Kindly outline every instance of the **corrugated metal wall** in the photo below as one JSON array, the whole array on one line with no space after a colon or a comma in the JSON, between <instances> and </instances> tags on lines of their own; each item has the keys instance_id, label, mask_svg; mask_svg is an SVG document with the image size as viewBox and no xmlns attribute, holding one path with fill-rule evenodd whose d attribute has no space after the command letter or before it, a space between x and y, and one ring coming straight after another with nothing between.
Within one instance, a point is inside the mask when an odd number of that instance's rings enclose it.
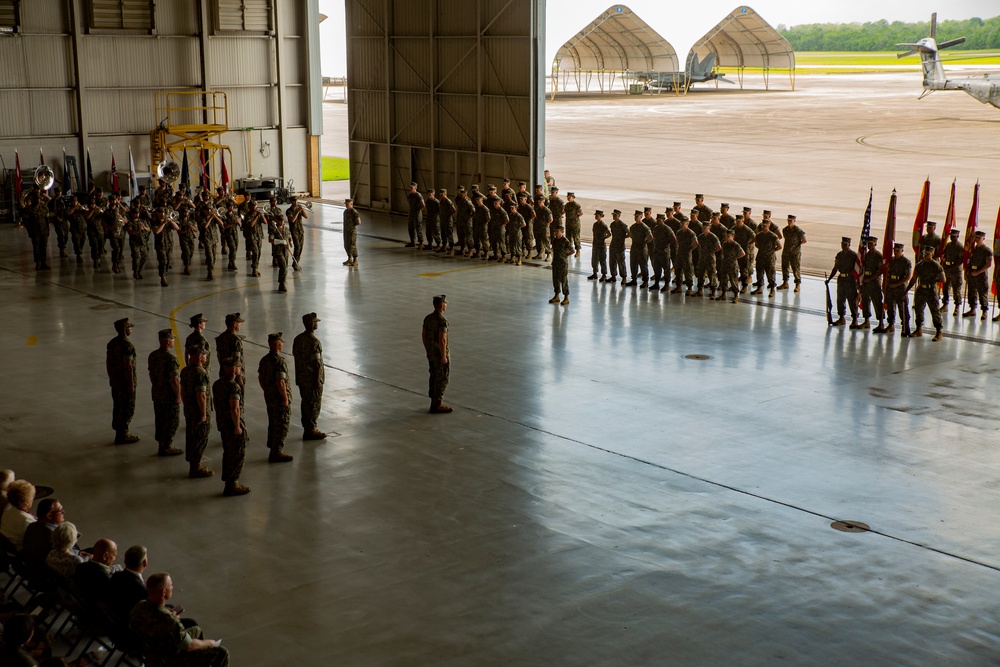
<instances>
[{"instance_id":1,"label":"corrugated metal wall","mask_svg":"<svg viewBox=\"0 0 1000 667\"><path fill-rule=\"evenodd\" d=\"M220 90L227 93L229 130L220 141L231 146L233 161L226 164L233 179L251 174L294 178L299 187L306 187L310 137L308 132L311 95L322 95L311 79L307 16L317 11L317 0L274 2L273 35L216 33L214 0L163 1L155 3L155 35L107 32L88 35L86 24L90 0L29 0L21 2L21 24L17 33L0 39L0 158L10 168L17 147L23 169L36 167L40 148L60 178L63 147L82 164L89 147L96 175L109 171L111 149L115 151L119 173L127 172L127 153L131 145L139 172L150 169L149 132L157 126L153 93L164 90Z\"/></svg>"},{"instance_id":2,"label":"corrugated metal wall","mask_svg":"<svg viewBox=\"0 0 1000 667\"><path fill-rule=\"evenodd\" d=\"M415 179L422 188L497 183L506 175L514 180L538 180L544 141L544 69L540 62L544 49L544 0L347 0L348 56L348 103L352 193L359 206L405 212L408 184Z\"/></svg>"}]
</instances>

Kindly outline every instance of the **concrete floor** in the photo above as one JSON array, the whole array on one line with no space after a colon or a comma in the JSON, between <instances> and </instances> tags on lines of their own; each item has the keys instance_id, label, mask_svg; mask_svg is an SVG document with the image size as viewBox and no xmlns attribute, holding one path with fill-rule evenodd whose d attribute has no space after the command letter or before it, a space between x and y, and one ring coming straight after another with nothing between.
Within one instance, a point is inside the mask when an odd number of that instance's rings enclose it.
<instances>
[{"instance_id":1,"label":"concrete floor","mask_svg":"<svg viewBox=\"0 0 1000 667\"><path fill-rule=\"evenodd\" d=\"M224 271L217 281L174 275L169 289L58 260L51 272L34 273L24 231L0 228L0 283L4 296L4 381L0 391L0 466L52 487L89 542L103 536L149 547L151 571L171 571L178 601L245 666L302 665L990 665L1000 660L998 624L1000 467L995 324L949 319L946 340L885 338L826 326L821 283L807 278L803 292L732 304L654 294L587 282L589 250L571 266L572 305L552 307L550 274L545 266L509 267L403 249L400 222L364 216L359 269L341 267L340 209L317 204L303 269L281 295L269 269L260 280ZM183 460L156 458L148 383L141 372L134 446L113 446L103 349L119 316L133 318L141 369L161 327L172 326L185 336L190 315L205 312L210 339L223 328L224 313L241 311L251 376L271 331L299 332L301 313L317 310L328 369L321 427L336 435L321 443L302 442L295 405L289 465L267 465L263 396L251 377L246 401L251 443L243 479L254 491L244 498L223 498L220 479L188 480ZM448 294L453 360L450 415L428 415L420 323L438 292ZM834 520L864 521L873 532L844 533L830 527ZM213 432L207 465L221 469L221 443Z\"/></svg>"}]
</instances>

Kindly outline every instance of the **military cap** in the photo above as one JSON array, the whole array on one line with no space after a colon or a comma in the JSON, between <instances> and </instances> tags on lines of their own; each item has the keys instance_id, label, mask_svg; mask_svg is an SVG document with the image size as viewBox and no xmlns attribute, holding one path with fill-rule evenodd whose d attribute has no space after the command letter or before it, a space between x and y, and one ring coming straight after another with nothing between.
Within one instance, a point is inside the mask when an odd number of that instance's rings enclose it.
<instances>
[{"instance_id":1,"label":"military cap","mask_svg":"<svg viewBox=\"0 0 1000 667\"><path fill-rule=\"evenodd\" d=\"M986 232L985 232L981 230L977 230L975 233L976 238L977 237L983 237L983 239L986 235Z\"/></svg>"},{"instance_id":2,"label":"military cap","mask_svg":"<svg viewBox=\"0 0 1000 667\"><path fill-rule=\"evenodd\" d=\"M302 319L303 323L307 325L312 322L317 322L321 321L315 312L303 314Z\"/></svg>"},{"instance_id":3,"label":"military cap","mask_svg":"<svg viewBox=\"0 0 1000 667\"><path fill-rule=\"evenodd\" d=\"M426 192L431 195L435 194L435 190L432 186L431 188L428 188Z\"/></svg>"},{"instance_id":4,"label":"military cap","mask_svg":"<svg viewBox=\"0 0 1000 667\"><path fill-rule=\"evenodd\" d=\"M345 205L353 202L353 199L349 198L344 199L344 203Z\"/></svg>"},{"instance_id":5,"label":"military cap","mask_svg":"<svg viewBox=\"0 0 1000 667\"><path fill-rule=\"evenodd\" d=\"M410 187L418 187L418 184L415 182L411 182L410 185Z\"/></svg>"},{"instance_id":6,"label":"military cap","mask_svg":"<svg viewBox=\"0 0 1000 667\"><path fill-rule=\"evenodd\" d=\"M240 313L232 313L226 315L225 321L227 326L228 326L234 323L241 323L245 321L240 315Z\"/></svg>"},{"instance_id":7,"label":"military cap","mask_svg":"<svg viewBox=\"0 0 1000 667\"><path fill-rule=\"evenodd\" d=\"M433 303L435 307L439 306L441 304L447 303L446 295L437 295L433 297Z\"/></svg>"},{"instance_id":8,"label":"military cap","mask_svg":"<svg viewBox=\"0 0 1000 667\"><path fill-rule=\"evenodd\" d=\"M543 188L543 185L541 184L536 184L535 187L535 189L539 189Z\"/></svg>"},{"instance_id":9,"label":"military cap","mask_svg":"<svg viewBox=\"0 0 1000 667\"><path fill-rule=\"evenodd\" d=\"M517 207L518 209L518 204L515 202L511 201L507 203L508 208L509 208L516 211Z\"/></svg>"},{"instance_id":10,"label":"military cap","mask_svg":"<svg viewBox=\"0 0 1000 667\"><path fill-rule=\"evenodd\" d=\"M937 223L934 221L929 220L925 222L927 226L936 226Z\"/></svg>"},{"instance_id":11,"label":"military cap","mask_svg":"<svg viewBox=\"0 0 1000 667\"><path fill-rule=\"evenodd\" d=\"M134 323L133 325L127 317L118 320L114 322L114 326L116 330L121 331L128 327L134 327Z\"/></svg>"},{"instance_id":12,"label":"military cap","mask_svg":"<svg viewBox=\"0 0 1000 667\"><path fill-rule=\"evenodd\" d=\"M550 189L550 192L558 192L559 190L560 189L556 186L552 186Z\"/></svg>"},{"instance_id":13,"label":"military cap","mask_svg":"<svg viewBox=\"0 0 1000 667\"><path fill-rule=\"evenodd\" d=\"M905 247L903 243L896 242L893 246L894 250L901 250Z\"/></svg>"},{"instance_id":14,"label":"military cap","mask_svg":"<svg viewBox=\"0 0 1000 667\"><path fill-rule=\"evenodd\" d=\"M534 199L537 202L543 202L546 200L545 199L544 195L536 195Z\"/></svg>"},{"instance_id":15,"label":"military cap","mask_svg":"<svg viewBox=\"0 0 1000 667\"><path fill-rule=\"evenodd\" d=\"M604 212L601 210L595 210L595 215L603 217L604 216Z\"/></svg>"},{"instance_id":16,"label":"military cap","mask_svg":"<svg viewBox=\"0 0 1000 667\"><path fill-rule=\"evenodd\" d=\"M634 211L634 215L639 215L641 216L643 212L637 209L637 210Z\"/></svg>"},{"instance_id":17,"label":"military cap","mask_svg":"<svg viewBox=\"0 0 1000 667\"><path fill-rule=\"evenodd\" d=\"M950 230L950 235L953 236L959 236L960 234L960 230L956 228L952 228L954 229Z\"/></svg>"},{"instance_id":18,"label":"military cap","mask_svg":"<svg viewBox=\"0 0 1000 667\"><path fill-rule=\"evenodd\" d=\"M613 209L613 215L620 215L623 213L618 209Z\"/></svg>"},{"instance_id":19,"label":"military cap","mask_svg":"<svg viewBox=\"0 0 1000 667\"><path fill-rule=\"evenodd\" d=\"M743 206L743 209L742 209L744 213L747 213L752 211L752 208L748 206Z\"/></svg>"},{"instance_id":20,"label":"military cap","mask_svg":"<svg viewBox=\"0 0 1000 667\"><path fill-rule=\"evenodd\" d=\"M676 201L673 202L673 207L678 207L682 205L682 202Z\"/></svg>"},{"instance_id":21,"label":"military cap","mask_svg":"<svg viewBox=\"0 0 1000 667\"><path fill-rule=\"evenodd\" d=\"M843 237L842 238L841 243L845 243L850 244L852 239L850 238L852 237L845 236Z\"/></svg>"},{"instance_id":22,"label":"military cap","mask_svg":"<svg viewBox=\"0 0 1000 667\"><path fill-rule=\"evenodd\" d=\"M527 185L526 182L522 181L519 181L518 184L519 187L525 186Z\"/></svg>"},{"instance_id":23,"label":"military cap","mask_svg":"<svg viewBox=\"0 0 1000 667\"><path fill-rule=\"evenodd\" d=\"M447 190L448 189L442 188L438 190L438 194L441 195L447 195Z\"/></svg>"},{"instance_id":24,"label":"military cap","mask_svg":"<svg viewBox=\"0 0 1000 667\"><path fill-rule=\"evenodd\" d=\"M466 190L464 186L458 186L456 191L459 193L463 193L467 191Z\"/></svg>"},{"instance_id":25,"label":"military cap","mask_svg":"<svg viewBox=\"0 0 1000 667\"><path fill-rule=\"evenodd\" d=\"M566 198L573 197L575 198L575 193L573 192L567 192L566 196L568 197Z\"/></svg>"},{"instance_id":26,"label":"military cap","mask_svg":"<svg viewBox=\"0 0 1000 667\"><path fill-rule=\"evenodd\" d=\"M473 194L473 200L480 201L484 199L484 197L481 192L475 191Z\"/></svg>"},{"instance_id":27,"label":"military cap","mask_svg":"<svg viewBox=\"0 0 1000 667\"><path fill-rule=\"evenodd\" d=\"M764 209L762 212L763 215L771 215L771 211L770 210Z\"/></svg>"},{"instance_id":28,"label":"military cap","mask_svg":"<svg viewBox=\"0 0 1000 667\"><path fill-rule=\"evenodd\" d=\"M506 184L508 184L512 181L510 179L505 177L502 182Z\"/></svg>"},{"instance_id":29,"label":"military cap","mask_svg":"<svg viewBox=\"0 0 1000 667\"><path fill-rule=\"evenodd\" d=\"M479 190L479 185L477 184L472 184L471 189L476 192L480 191Z\"/></svg>"},{"instance_id":30,"label":"military cap","mask_svg":"<svg viewBox=\"0 0 1000 667\"><path fill-rule=\"evenodd\" d=\"M168 329L163 329L158 332L158 337L161 339L174 339L175 337L171 329L167 328Z\"/></svg>"},{"instance_id":31,"label":"military cap","mask_svg":"<svg viewBox=\"0 0 1000 667\"><path fill-rule=\"evenodd\" d=\"M230 367L242 365L240 359L236 356L231 357L227 357L220 360L221 365Z\"/></svg>"},{"instance_id":32,"label":"military cap","mask_svg":"<svg viewBox=\"0 0 1000 667\"><path fill-rule=\"evenodd\" d=\"M651 212L652 210L652 208L648 206L646 206L645 208L644 206L643 212Z\"/></svg>"},{"instance_id":33,"label":"military cap","mask_svg":"<svg viewBox=\"0 0 1000 667\"><path fill-rule=\"evenodd\" d=\"M524 192L520 192L516 195L518 199L527 199L528 197L528 193Z\"/></svg>"},{"instance_id":34,"label":"military cap","mask_svg":"<svg viewBox=\"0 0 1000 667\"><path fill-rule=\"evenodd\" d=\"M866 238L866 242L876 242L878 241L878 237L873 236L869 236Z\"/></svg>"},{"instance_id":35,"label":"military cap","mask_svg":"<svg viewBox=\"0 0 1000 667\"><path fill-rule=\"evenodd\" d=\"M699 193L697 194L695 194L695 198L698 199L703 199L704 197L704 195Z\"/></svg>"},{"instance_id":36,"label":"military cap","mask_svg":"<svg viewBox=\"0 0 1000 667\"><path fill-rule=\"evenodd\" d=\"M268 334L268 343L279 341L283 341L283 336L282 332L272 333Z\"/></svg>"},{"instance_id":37,"label":"military cap","mask_svg":"<svg viewBox=\"0 0 1000 667\"><path fill-rule=\"evenodd\" d=\"M488 185L488 190L491 191L496 191L497 189L497 187L495 185L491 184Z\"/></svg>"},{"instance_id":38,"label":"military cap","mask_svg":"<svg viewBox=\"0 0 1000 667\"><path fill-rule=\"evenodd\" d=\"M796 216L795 215L789 214L787 217L788 220L796 220Z\"/></svg>"},{"instance_id":39,"label":"military cap","mask_svg":"<svg viewBox=\"0 0 1000 667\"><path fill-rule=\"evenodd\" d=\"M656 220L665 220L666 218L665 214L661 213L657 213L659 214L656 214Z\"/></svg>"},{"instance_id":40,"label":"military cap","mask_svg":"<svg viewBox=\"0 0 1000 667\"><path fill-rule=\"evenodd\" d=\"M729 208L730 205L727 203L720 203L720 208Z\"/></svg>"},{"instance_id":41,"label":"military cap","mask_svg":"<svg viewBox=\"0 0 1000 667\"><path fill-rule=\"evenodd\" d=\"M737 213L734 217L735 220L742 220L744 219L744 215L741 213Z\"/></svg>"},{"instance_id":42,"label":"military cap","mask_svg":"<svg viewBox=\"0 0 1000 667\"><path fill-rule=\"evenodd\" d=\"M711 213L711 217L713 218L717 218L721 216L720 212L716 211L712 211Z\"/></svg>"},{"instance_id":43,"label":"military cap","mask_svg":"<svg viewBox=\"0 0 1000 667\"><path fill-rule=\"evenodd\" d=\"M187 352L194 354L208 354L209 350L208 346L202 342L198 342L193 344L186 347Z\"/></svg>"},{"instance_id":44,"label":"military cap","mask_svg":"<svg viewBox=\"0 0 1000 667\"><path fill-rule=\"evenodd\" d=\"M937 249L935 245L931 244L926 244L922 247L922 251L925 253L934 253Z\"/></svg>"},{"instance_id":45,"label":"military cap","mask_svg":"<svg viewBox=\"0 0 1000 667\"><path fill-rule=\"evenodd\" d=\"M193 328L197 326L198 324L203 323L208 321L203 316L200 312L199 314L193 315L190 319L190 326Z\"/></svg>"},{"instance_id":46,"label":"military cap","mask_svg":"<svg viewBox=\"0 0 1000 667\"><path fill-rule=\"evenodd\" d=\"M733 229L727 228L725 231L724 235L727 236L733 236L735 235L735 231Z\"/></svg>"}]
</instances>

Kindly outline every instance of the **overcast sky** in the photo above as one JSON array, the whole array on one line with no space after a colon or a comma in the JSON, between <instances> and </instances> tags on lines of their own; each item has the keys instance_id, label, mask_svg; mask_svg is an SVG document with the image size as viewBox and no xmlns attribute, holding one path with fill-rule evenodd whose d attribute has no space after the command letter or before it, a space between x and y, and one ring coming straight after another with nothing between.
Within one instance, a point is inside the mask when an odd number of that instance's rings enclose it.
<instances>
[{"instance_id":1,"label":"overcast sky","mask_svg":"<svg viewBox=\"0 0 1000 667\"><path fill-rule=\"evenodd\" d=\"M882 19L910 22L928 20L932 12L937 11L940 19L965 19L975 16L987 18L1000 14L1000 4L995 0L841 0L759 0L748 5L773 26L823 22L864 22ZM682 59L693 44L724 17L740 5L731 1L715 0L631 0L626 5L670 43ZM550 64L559 47L604 11L614 5L604 0L547 0L546 62ZM324 76L342 76L346 74L344 0L319 0L320 12L330 17L321 25L322 71ZM913 35L915 40L926 35Z\"/></svg>"}]
</instances>

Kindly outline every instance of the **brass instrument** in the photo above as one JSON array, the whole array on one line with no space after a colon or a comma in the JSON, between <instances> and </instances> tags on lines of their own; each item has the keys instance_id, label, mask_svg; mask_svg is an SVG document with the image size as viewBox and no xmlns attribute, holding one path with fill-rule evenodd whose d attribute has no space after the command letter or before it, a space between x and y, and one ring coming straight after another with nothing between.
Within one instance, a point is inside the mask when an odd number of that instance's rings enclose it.
<instances>
[{"instance_id":1,"label":"brass instrument","mask_svg":"<svg viewBox=\"0 0 1000 667\"><path fill-rule=\"evenodd\" d=\"M55 176L53 171L48 165L42 165L34 170L34 183L42 190L47 191L55 184Z\"/></svg>"},{"instance_id":2,"label":"brass instrument","mask_svg":"<svg viewBox=\"0 0 1000 667\"><path fill-rule=\"evenodd\" d=\"M157 176L160 180L172 185L178 180L181 174L181 167L174 161L165 159L157 165Z\"/></svg>"}]
</instances>

